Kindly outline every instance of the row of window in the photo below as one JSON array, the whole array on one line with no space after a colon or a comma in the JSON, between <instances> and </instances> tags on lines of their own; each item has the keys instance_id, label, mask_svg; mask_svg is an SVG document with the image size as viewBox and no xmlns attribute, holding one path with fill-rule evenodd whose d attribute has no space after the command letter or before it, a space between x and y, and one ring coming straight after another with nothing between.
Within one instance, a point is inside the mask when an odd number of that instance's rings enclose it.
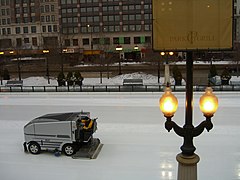
<instances>
[{"instance_id":1,"label":"row of window","mask_svg":"<svg viewBox=\"0 0 240 180\"><path fill-rule=\"evenodd\" d=\"M19 47L23 46L23 44L29 44L30 42L30 38L22 38L24 39L20 38L17 38L16 41L16 46ZM38 46L38 44L37 37L33 37L31 38L32 40L32 45L34 46Z\"/></svg>"},{"instance_id":2,"label":"row of window","mask_svg":"<svg viewBox=\"0 0 240 180\"><path fill-rule=\"evenodd\" d=\"M20 14L35 13L36 11L36 7L34 6L30 6L32 7L16 7L15 10L15 14Z\"/></svg>"},{"instance_id":3,"label":"row of window","mask_svg":"<svg viewBox=\"0 0 240 180\"><path fill-rule=\"evenodd\" d=\"M130 14L128 15L122 15L122 21L141 21L142 19L142 15L140 14ZM80 19L80 23L85 23L100 22L100 16L81 16ZM102 17L102 21L105 22L120 22L121 20L121 16L119 15L103 15ZM63 17L62 19L62 23L65 24L73 23L77 23L79 22L79 18L76 16L74 17ZM151 14L144 14L143 19L146 20L151 20L152 16Z\"/></svg>"},{"instance_id":4,"label":"row of window","mask_svg":"<svg viewBox=\"0 0 240 180\"><path fill-rule=\"evenodd\" d=\"M10 0L1 0L1 4L0 2L1 6L5 6L10 4Z\"/></svg>"},{"instance_id":5,"label":"row of window","mask_svg":"<svg viewBox=\"0 0 240 180\"><path fill-rule=\"evenodd\" d=\"M129 37L113 37L112 39L108 38L93 38L92 41L93 45L100 45L98 44L106 45L110 45L111 40L112 40L112 44L116 45L121 44L131 44L131 38ZM151 37L149 36L145 36L140 37L134 37L133 40L133 44L140 44L151 43ZM73 46L79 46L79 41L78 39L74 39L70 40L71 39L65 39L64 44L67 47L72 45ZM82 45L90 45L91 40L88 38L83 38L82 41Z\"/></svg>"},{"instance_id":6,"label":"row of window","mask_svg":"<svg viewBox=\"0 0 240 180\"><path fill-rule=\"evenodd\" d=\"M0 25L12 24L11 23L11 22L10 18L5 18L7 19L0 19Z\"/></svg>"},{"instance_id":7,"label":"row of window","mask_svg":"<svg viewBox=\"0 0 240 180\"><path fill-rule=\"evenodd\" d=\"M133 32L137 31L139 32L143 30L146 31L151 31L152 27L151 24L147 24L143 25L139 24L133 25L135 24L128 24L126 25L121 25L123 26L117 25L103 25L102 27L98 26L89 27L85 26L80 27L80 32L83 33L91 33L108 32ZM75 26L71 27L63 27L62 29L62 33L65 34L78 34L79 32L79 27Z\"/></svg>"},{"instance_id":8,"label":"row of window","mask_svg":"<svg viewBox=\"0 0 240 180\"><path fill-rule=\"evenodd\" d=\"M54 12L55 10L55 6L53 5L47 5L43 6L40 6L40 12L43 13Z\"/></svg>"},{"instance_id":9,"label":"row of window","mask_svg":"<svg viewBox=\"0 0 240 180\"><path fill-rule=\"evenodd\" d=\"M99 6L94 6L92 7L80 7L80 12L83 13L99 12L100 9ZM129 11L141 10L141 6L140 4L138 5L123 5L122 8L122 12L131 10ZM102 9L103 13L106 12L113 12L120 11L120 6L118 5L114 6L103 6ZM61 10L62 14L74 13L78 13L78 8L76 7L73 7L69 8L64 8ZM151 5L149 4L145 4L144 7L145 10L149 10L151 9ZM44 12L44 10L42 10L43 7L41 5L42 9L41 7L41 12ZM53 6L53 10L54 12L54 8Z\"/></svg>"},{"instance_id":10,"label":"row of window","mask_svg":"<svg viewBox=\"0 0 240 180\"><path fill-rule=\"evenodd\" d=\"M61 0L61 4L64 4L62 5L67 4L77 4L78 2L78 0ZM100 1L98 0L79 0L80 3L85 3L83 4L88 3L97 3ZM119 2L119 0L102 0L102 2Z\"/></svg>"},{"instance_id":11,"label":"row of window","mask_svg":"<svg viewBox=\"0 0 240 180\"><path fill-rule=\"evenodd\" d=\"M5 16L9 16L10 14L10 9L8 8L4 9L1 9L0 15Z\"/></svg>"},{"instance_id":12,"label":"row of window","mask_svg":"<svg viewBox=\"0 0 240 180\"><path fill-rule=\"evenodd\" d=\"M25 4L31 2L29 3L34 3L36 1L34 0L15 0L15 3L18 4L24 3Z\"/></svg>"},{"instance_id":13,"label":"row of window","mask_svg":"<svg viewBox=\"0 0 240 180\"><path fill-rule=\"evenodd\" d=\"M29 26L31 27L26 26L24 27L16 27L15 29L15 33L17 34L21 34L21 33L25 34L30 33L37 33L37 27L35 26ZM56 25L49 25L45 26L42 26L42 32L58 32L58 26ZM12 34L12 32L11 28L3 28L1 29L0 30L0 35L8 35Z\"/></svg>"},{"instance_id":14,"label":"row of window","mask_svg":"<svg viewBox=\"0 0 240 180\"><path fill-rule=\"evenodd\" d=\"M114 37L111 39L109 38L93 38L92 41L93 45L110 45L112 40L112 44L116 45L121 44L131 44L131 38L129 37ZM65 39L64 42L64 46L69 47L69 46L90 45L91 40L88 38L84 38L83 37L81 45L79 42L79 39ZM143 36L139 37L134 37L133 40L133 44L140 44L151 43L151 37L149 36ZM29 44L30 42L30 38L26 38L17 38L16 41L17 46L20 47L24 44ZM38 46L38 41L37 37L32 37L31 40L33 46Z\"/></svg>"}]
</instances>

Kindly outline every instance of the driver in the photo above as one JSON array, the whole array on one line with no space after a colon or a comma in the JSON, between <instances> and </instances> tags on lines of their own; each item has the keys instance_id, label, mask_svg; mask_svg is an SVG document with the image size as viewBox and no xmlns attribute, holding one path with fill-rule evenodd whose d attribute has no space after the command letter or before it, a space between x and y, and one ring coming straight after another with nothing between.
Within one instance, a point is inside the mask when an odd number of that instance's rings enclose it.
<instances>
[{"instance_id":1,"label":"driver","mask_svg":"<svg viewBox=\"0 0 240 180\"><path fill-rule=\"evenodd\" d=\"M92 128L93 122L93 120L86 116L81 119L81 123L83 124L83 128L84 130L88 130L88 129Z\"/></svg>"}]
</instances>

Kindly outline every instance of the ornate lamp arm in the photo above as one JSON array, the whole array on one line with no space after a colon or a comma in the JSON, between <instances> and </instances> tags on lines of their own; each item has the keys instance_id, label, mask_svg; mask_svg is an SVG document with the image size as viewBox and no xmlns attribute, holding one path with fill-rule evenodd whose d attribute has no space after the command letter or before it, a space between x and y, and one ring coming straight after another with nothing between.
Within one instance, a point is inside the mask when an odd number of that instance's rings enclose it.
<instances>
[{"instance_id":1,"label":"ornate lamp arm","mask_svg":"<svg viewBox=\"0 0 240 180\"><path fill-rule=\"evenodd\" d=\"M205 127L208 132L213 128L213 123L212 125L211 119L212 115L211 117L206 117L206 120L202 122L196 127L194 128L193 132L193 136L196 137L200 135L203 131L204 131Z\"/></svg>"},{"instance_id":2,"label":"ornate lamp arm","mask_svg":"<svg viewBox=\"0 0 240 180\"><path fill-rule=\"evenodd\" d=\"M176 124L175 122L170 119L173 117L166 117L167 121L165 123L165 130L166 128L169 133L172 128L176 134L182 137L184 136L184 129Z\"/></svg>"}]
</instances>

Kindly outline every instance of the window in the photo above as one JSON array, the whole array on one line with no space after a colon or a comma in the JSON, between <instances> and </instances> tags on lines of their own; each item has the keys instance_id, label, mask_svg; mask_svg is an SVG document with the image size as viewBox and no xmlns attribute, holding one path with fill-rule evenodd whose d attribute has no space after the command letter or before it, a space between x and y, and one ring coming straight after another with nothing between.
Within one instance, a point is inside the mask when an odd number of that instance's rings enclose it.
<instances>
[{"instance_id":1,"label":"window","mask_svg":"<svg viewBox=\"0 0 240 180\"><path fill-rule=\"evenodd\" d=\"M16 42L17 47L23 46L22 45L22 39L20 38L18 38L17 37Z\"/></svg>"},{"instance_id":2,"label":"window","mask_svg":"<svg viewBox=\"0 0 240 180\"><path fill-rule=\"evenodd\" d=\"M23 13L28 13L28 8L27 7L23 7Z\"/></svg>"},{"instance_id":3,"label":"window","mask_svg":"<svg viewBox=\"0 0 240 180\"><path fill-rule=\"evenodd\" d=\"M54 12L54 5L51 5L51 12Z\"/></svg>"},{"instance_id":4,"label":"window","mask_svg":"<svg viewBox=\"0 0 240 180\"><path fill-rule=\"evenodd\" d=\"M145 39L145 43L151 43L151 37L150 36L146 36Z\"/></svg>"},{"instance_id":5,"label":"window","mask_svg":"<svg viewBox=\"0 0 240 180\"><path fill-rule=\"evenodd\" d=\"M135 31L135 25L129 25L129 30L131 31Z\"/></svg>"},{"instance_id":6,"label":"window","mask_svg":"<svg viewBox=\"0 0 240 180\"><path fill-rule=\"evenodd\" d=\"M136 14L136 20L141 20L141 14Z\"/></svg>"},{"instance_id":7,"label":"window","mask_svg":"<svg viewBox=\"0 0 240 180\"><path fill-rule=\"evenodd\" d=\"M18 14L20 14L20 7L16 7L15 9L15 13Z\"/></svg>"},{"instance_id":8,"label":"window","mask_svg":"<svg viewBox=\"0 0 240 180\"><path fill-rule=\"evenodd\" d=\"M31 22L36 22L36 17L34 16L31 17Z\"/></svg>"},{"instance_id":9,"label":"window","mask_svg":"<svg viewBox=\"0 0 240 180\"><path fill-rule=\"evenodd\" d=\"M123 25L123 30L124 32L128 31L128 25Z\"/></svg>"},{"instance_id":10,"label":"window","mask_svg":"<svg viewBox=\"0 0 240 180\"><path fill-rule=\"evenodd\" d=\"M30 8L31 13L35 13L35 7L33 6L31 7Z\"/></svg>"},{"instance_id":11,"label":"window","mask_svg":"<svg viewBox=\"0 0 240 180\"><path fill-rule=\"evenodd\" d=\"M53 25L53 32L57 32L58 30L58 29L57 25Z\"/></svg>"},{"instance_id":12,"label":"window","mask_svg":"<svg viewBox=\"0 0 240 180\"><path fill-rule=\"evenodd\" d=\"M6 19L2 19L2 25L6 25Z\"/></svg>"},{"instance_id":13,"label":"window","mask_svg":"<svg viewBox=\"0 0 240 180\"><path fill-rule=\"evenodd\" d=\"M99 16L94 16L93 19L94 22L99 22Z\"/></svg>"},{"instance_id":14,"label":"window","mask_svg":"<svg viewBox=\"0 0 240 180\"><path fill-rule=\"evenodd\" d=\"M44 6L40 6L40 12L43 13L44 13Z\"/></svg>"},{"instance_id":15,"label":"window","mask_svg":"<svg viewBox=\"0 0 240 180\"><path fill-rule=\"evenodd\" d=\"M6 35L6 29L4 27L2 30L2 34L5 35Z\"/></svg>"},{"instance_id":16,"label":"window","mask_svg":"<svg viewBox=\"0 0 240 180\"><path fill-rule=\"evenodd\" d=\"M78 39L73 39L73 46L78 46Z\"/></svg>"},{"instance_id":17,"label":"window","mask_svg":"<svg viewBox=\"0 0 240 180\"><path fill-rule=\"evenodd\" d=\"M23 20L24 23L28 23L29 21L28 22L28 17L24 17Z\"/></svg>"},{"instance_id":18,"label":"window","mask_svg":"<svg viewBox=\"0 0 240 180\"><path fill-rule=\"evenodd\" d=\"M134 37L134 44L140 44L141 42L141 37Z\"/></svg>"},{"instance_id":19,"label":"window","mask_svg":"<svg viewBox=\"0 0 240 180\"><path fill-rule=\"evenodd\" d=\"M37 38L36 37L32 37L32 44L33 46L37 46Z\"/></svg>"},{"instance_id":20,"label":"window","mask_svg":"<svg viewBox=\"0 0 240 180\"><path fill-rule=\"evenodd\" d=\"M83 45L89 45L89 39L87 38L83 38L82 41L83 41Z\"/></svg>"},{"instance_id":21,"label":"window","mask_svg":"<svg viewBox=\"0 0 240 180\"><path fill-rule=\"evenodd\" d=\"M81 27L81 31L82 33L86 33L87 31L87 27Z\"/></svg>"},{"instance_id":22,"label":"window","mask_svg":"<svg viewBox=\"0 0 240 180\"><path fill-rule=\"evenodd\" d=\"M150 30L150 25L149 24L145 24L144 27L145 32L146 31L150 31L151 29Z\"/></svg>"},{"instance_id":23,"label":"window","mask_svg":"<svg viewBox=\"0 0 240 180\"><path fill-rule=\"evenodd\" d=\"M21 32L21 28L20 27L16 27L15 30L16 34L20 34Z\"/></svg>"},{"instance_id":24,"label":"window","mask_svg":"<svg viewBox=\"0 0 240 180\"><path fill-rule=\"evenodd\" d=\"M48 32L52 32L52 26L50 25L48 25Z\"/></svg>"},{"instance_id":25,"label":"window","mask_svg":"<svg viewBox=\"0 0 240 180\"><path fill-rule=\"evenodd\" d=\"M17 17L16 19L16 23L20 23L21 21L20 17Z\"/></svg>"},{"instance_id":26,"label":"window","mask_svg":"<svg viewBox=\"0 0 240 180\"><path fill-rule=\"evenodd\" d=\"M45 22L45 17L43 16L41 16L41 22Z\"/></svg>"},{"instance_id":27,"label":"window","mask_svg":"<svg viewBox=\"0 0 240 180\"><path fill-rule=\"evenodd\" d=\"M135 29L137 30L135 31L141 31L142 27L141 25L136 25Z\"/></svg>"},{"instance_id":28,"label":"window","mask_svg":"<svg viewBox=\"0 0 240 180\"><path fill-rule=\"evenodd\" d=\"M11 34L11 28L7 28L7 34Z\"/></svg>"},{"instance_id":29,"label":"window","mask_svg":"<svg viewBox=\"0 0 240 180\"><path fill-rule=\"evenodd\" d=\"M23 33L28 33L28 27L23 27Z\"/></svg>"},{"instance_id":30,"label":"window","mask_svg":"<svg viewBox=\"0 0 240 180\"><path fill-rule=\"evenodd\" d=\"M50 22L50 15L47 15L46 18L46 22Z\"/></svg>"},{"instance_id":31,"label":"window","mask_svg":"<svg viewBox=\"0 0 240 180\"><path fill-rule=\"evenodd\" d=\"M113 44L120 44L119 41L119 37L113 37Z\"/></svg>"},{"instance_id":32,"label":"window","mask_svg":"<svg viewBox=\"0 0 240 180\"><path fill-rule=\"evenodd\" d=\"M6 9L6 15L10 15L10 9L8 9L10 8Z\"/></svg>"},{"instance_id":33,"label":"window","mask_svg":"<svg viewBox=\"0 0 240 180\"><path fill-rule=\"evenodd\" d=\"M45 5L45 12L50 12L50 10L49 5Z\"/></svg>"},{"instance_id":34,"label":"window","mask_svg":"<svg viewBox=\"0 0 240 180\"><path fill-rule=\"evenodd\" d=\"M1 13L4 17L5 14L6 16L5 9L1 9Z\"/></svg>"},{"instance_id":35,"label":"window","mask_svg":"<svg viewBox=\"0 0 240 180\"><path fill-rule=\"evenodd\" d=\"M51 15L51 21L54 22L55 22L55 15Z\"/></svg>"},{"instance_id":36,"label":"window","mask_svg":"<svg viewBox=\"0 0 240 180\"><path fill-rule=\"evenodd\" d=\"M100 41L99 38L93 38L93 44L98 45Z\"/></svg>"},{"instance_id":37,"label":"window","mask_svg":"<svg viewBox=\"0 0 240 180\"><path fill-rule=\"evenodd\" d=\"M87 22L87 18L86 17L82 17L80 18L81 22Z\"/></svg>"},{"instance_id":38,"label":"window","mask_svg":"<svg viewBox=\"0 0 240 180\"><path fill-rule=\"evenodd\" d=\"M42 26L42 32L46 32L46 26Z\"/></svg>"},{"instance_id":39,"label":"window","mask_svg":"<svg viewBox=\"0 0 240 180\"><path fill-rule=\"evenodd\" d=\"M73 22L76 23L78 22L78 17L73 17Z\"/></svg>"},{"instance_id":40,"label":"window","mask_svg":"<svg viewBox=\"0 0 240 180\"><path fill-rule=\"evenodd\" d=\"M24 38L24 44L28 44L29 42L29 38Z\"/></svg>"},{"instance_id":41,"label":"window","mask_svg":"<svg viewBox=\"0 0 240 180\"><path fill-rule=\"evenodd\" d=\"M65 39L65 46L70 46L70 39Z\"/></svg>"},{"instance_id":42,"label":"window","mask_svg":"<svg viewBox=\"0 0 240 180\"><path fill-rule=\"evenodd\" d=\"M31 33L36 33L36 26L31 26Z\"/></svg>"},{"instance_id":43,"label":"window","mask_svg":"<svg viewBox=\"0 0 240 180\"><path fill-rule=\"evenodd\" d=\"M129 20L131 21L135 20L135 15L129 15Z\"/></svg>"},{"instance_id":44,"label":"window","mask_svg":"<svg viewBox=\"0 0 240 180\"><path fill-rule=\"evenodd\" d=\"M130 44L130 37L124 37L124 44Z\"/></svg>"}]
</instances>

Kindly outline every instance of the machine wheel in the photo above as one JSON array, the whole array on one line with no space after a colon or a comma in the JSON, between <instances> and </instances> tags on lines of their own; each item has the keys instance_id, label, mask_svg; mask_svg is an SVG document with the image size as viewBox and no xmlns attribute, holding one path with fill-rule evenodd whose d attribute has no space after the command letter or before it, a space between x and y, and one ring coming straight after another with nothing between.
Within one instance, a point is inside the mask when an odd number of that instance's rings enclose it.
<instances>
[{"instance_id":1,"label":"machine wheel","mask_svg":"<svg viewBox=\"0 0 240 180\"><path fill-rule=\"evenodd\" d=\"M30 142L28 146L28 149L30 153L35 154L39 154L41 150L40 145L36 142Z\"/></svg>"},{"instance_id":2,"label":"machine wheel","mask_svg":"<svg viewBox=\"0 0 240 180\"><path fill-rule=\"evenodd\" d=\"M70 156L74 154L75 152L75 148L73 144L66 144L65 146L64 144L63 151L66 156Z\"/></svg>"}]
</instances>

